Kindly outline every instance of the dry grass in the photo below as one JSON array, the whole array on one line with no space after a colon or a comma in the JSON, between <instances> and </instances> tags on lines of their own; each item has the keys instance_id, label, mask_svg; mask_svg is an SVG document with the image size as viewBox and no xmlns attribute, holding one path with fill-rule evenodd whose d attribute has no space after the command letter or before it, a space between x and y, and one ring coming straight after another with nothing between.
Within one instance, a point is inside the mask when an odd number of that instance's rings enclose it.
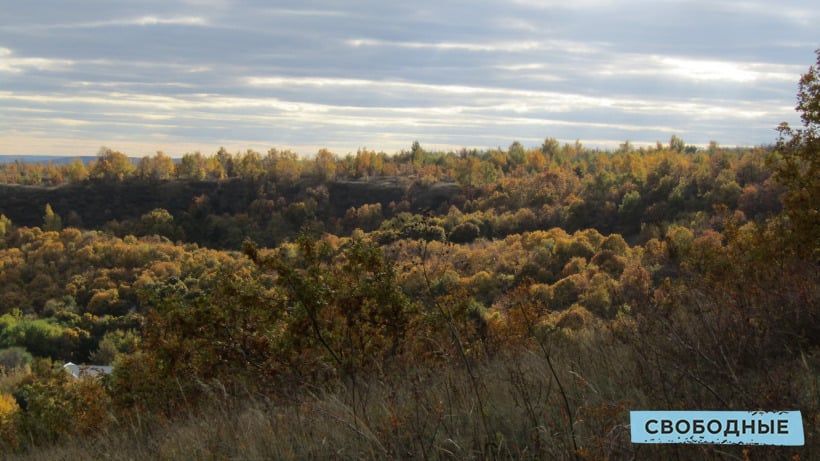
<instances>
[{"instance_id":1,"label":"dry grass","mask_svg":"<svg viewBox=\"0 0 820 461\"><path fill-rule=\"evenodd\" d=\"M405 369L403 373L310 393L296 401L277 401L257 396L225 397L215 385L212 403L192 414L180 415L171 422L146 421L135 416L96 436L67 440L58 446L35 449L7 459L211 460L362 459L481 460L661 459L810 459L818 444L807 427L807 447L797 449L764 447L750 450L740 447L631 445L629 429L629 409L664 409L664 405L644 392L646 384L632 345L616 340L608 329L601 327L585 331L557 332L548 339L549 353L557 373L553 377L540 347L525 348L474 361L471 377L464 366ZM810 357L796 360L804 363L794 384L804 389L797 405L816 422L818 393L817 368ZM556 378L561 381L566 395L562 395Z\"/></svg>"}]
</instances>

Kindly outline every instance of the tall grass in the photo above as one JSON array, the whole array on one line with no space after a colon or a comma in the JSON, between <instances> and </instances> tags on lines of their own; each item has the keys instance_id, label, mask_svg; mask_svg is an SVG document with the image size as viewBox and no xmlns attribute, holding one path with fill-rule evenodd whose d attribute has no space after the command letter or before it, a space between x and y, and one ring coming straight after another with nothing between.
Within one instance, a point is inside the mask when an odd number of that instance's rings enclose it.
<instances>
[{"instance_id":1,"label":"tall grass","mask_svg":"<svg viewBox=\"0 0 820 461\"><path fill-rule=\"evenodd\" d=\"M133 417L94 437L69 439L59 446L32 450L16 459L261 459L576 459L567 420L576 420L576 432L584 452L602 459L630 454L626 409L618 386L609 381L614 377L594 372L614 358L601 354L567 348L555 357L561 379L572 385L567 396L575 413L570 418L546 362L535 350L521 350L476 363L471 371L481 379L477 397L468 370L459 366L414 369L379 380L361 381L355 387L342 385L313 393L297 401L276 401L258 396L228 397L215 391L211 402L199 410L169 422L147 421ZM580 351L585 357L569 356Z\"/></svg>"},{"instance_id":2,"label":"tall grass","mask_svg":"<svg viewBox=\"0 0 820 461\"><path fill-rule=\"evenodd\" d=\"M285 390L277 396L225 391L218 382L202 383L210 397L205 405L169 420L137 414L125 417L94 436L65 438L56 446L35 448L7 459L211 460L354 459L488 460L775 459L813 459L820 454L818 431L820 408L820 359L815 348L793 356L781 356L774 370L745 365L735 370L737 381L726 381L729 372L720 365L684 353L700 335L691 329L706 328L714 309L704 300L689 313L678 310L674 316L639 331L635 320L596 321L579 330L553 329L536 340L532 337L494 352L470 355L468 368L458 356L449 364L424 365L420 362L379 376L361 376L294 394ZM701 409L757 409L802 410L807 439L805 447L770 447L655 445L631 445L628 410ZM704 357L724 352L722 341L699 343Z\"/></svg>"},{"instance_id":3,"label":"tall grass","mask_svg":"<svg viewBox=\"0 0 820 461\"><path fill-rule=\"evenodd\" d=\"M35 449L9 459L201 460L206 459L432 459L644 459L671 452L683 457L742 459L743 450L737 447L720 450L707 447L661 448L630 445L628 410L632 408L653 408L656 404L643 393L631 346L615 340L605 329L583 332L561 332L551 338L551 352L557 377L565 383L563 396L540 348L523 348L475 362L473 372L479 380L480 399L476 396L469 371L459 366L409 369L382 379L366 380L310 393L296 401L275 400L261 396L228 397L214 382L211 402L198 410L169 421L146 420L134 415L96 436L66 440L58 446ZM807 389L806 399L817 398L816 379L814 391ZM574 434L578 448L576 452L571 438ZM567 427L571 418L575 427ZM567 405L573 414L566 414Z\"/></svg>"}]
</instances>

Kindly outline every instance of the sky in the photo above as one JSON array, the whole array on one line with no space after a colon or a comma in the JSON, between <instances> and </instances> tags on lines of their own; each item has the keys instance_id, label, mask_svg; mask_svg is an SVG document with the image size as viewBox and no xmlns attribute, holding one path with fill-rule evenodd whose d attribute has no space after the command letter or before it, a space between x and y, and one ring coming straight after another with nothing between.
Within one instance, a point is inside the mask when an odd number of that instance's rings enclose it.
<instances>
[{"instance_id":1,"label":"sky","mask_svg":"<svg viewBox=\"0 0 820 461\"><path fill-rule=\"evenodd\" d=\"M223 146L231 151L289 149L309 156L324 147L341 156L362 148L393 153L409 148L416 139L427 149L506 148L515 140L528 147L537 147L548 137L598 148L613 148L627 140L634 145L666 143L674 133L688 144L765 145L776 141L775 127L783 121L800 125L794 108L798 80L816 60L815 50L820 47L820 9L815 0L684 0L451 0L423 1L357 0L343 1L181 0L99 1L77 0L0 0L0 155L95 155L103 145L136 157L162 151L174 157L196 150L209 155Z\"/></svg>"}]
</instances>

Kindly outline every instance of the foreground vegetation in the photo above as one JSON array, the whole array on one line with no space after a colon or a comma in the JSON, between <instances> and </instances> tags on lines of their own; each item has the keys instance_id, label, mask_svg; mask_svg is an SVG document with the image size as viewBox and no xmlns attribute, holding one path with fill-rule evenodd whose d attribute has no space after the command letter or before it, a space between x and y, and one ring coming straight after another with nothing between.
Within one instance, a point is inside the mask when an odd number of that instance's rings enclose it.
<instances>
[{"instance_id":1,"label":"foreground vegetation","mask_svg":"<svg viewBox=\"0 0 820 461\"><path fill-rule=\"evenodd\" d=\"M104 149L95 164L65 166L59 188L56 173L37 173L51 166L6 165L0 238L0 447L9 458L214 459L627 459L641 458L812 459L820 457L820 265L820 228L817 131L820 85L814 68L802 79L797 103L804 127L781 126L778 143L770 148L696 150L674 136L667 145L635 150L626 142L618 152L599 152L547 139L540 148L447 153L425 151L419 144L393 157L364 150L341 159L324 150L308 161L286 152L187 155L177 165L159 153L133 166L123 154ZM630 444L628 411L641 409L801 410L807 438L804 447L659 446ZM59 367L66 361L114 365L113 373L100 379L74 380ZM83 206L102 195L109 204Z\"/></svg>"}]
</instances>

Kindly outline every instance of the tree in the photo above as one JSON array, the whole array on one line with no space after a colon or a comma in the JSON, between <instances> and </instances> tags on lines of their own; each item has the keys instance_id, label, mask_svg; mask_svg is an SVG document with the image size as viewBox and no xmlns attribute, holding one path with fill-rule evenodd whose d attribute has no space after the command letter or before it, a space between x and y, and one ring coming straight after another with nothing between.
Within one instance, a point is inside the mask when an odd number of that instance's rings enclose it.
<instances>
[{"instance_id":1,"label":"tree","mask_svg":"<svg viewBox=\"0 0 820 461\"><path fill-rule=\"evenodd\" d=\"M43 218L43 224L42 229L45 231L58 231L62 229L62 222L61 217L54 212L50 204L46 204L45 210L45 214Z\"/></svg>"},{"instance_id":2,"label":"tree","mask_svg":"<svg viewBox=\"0 0 820 461\"><path fill-rule=\"evenodd\" d=\"M0 213L0 239L4 238L12 229L12 223L10 219L4 215Z\"/></svg>"},{"instance_id":3,"label":"tree","mask_svg":"<svg viewBox=\"0 0 820 461\"><path fill-rule=\"evenodd\" d=\"M6 373L18 369L22 369L33 362L33 356L23 347L16 346L11 348L0 349L0 369L3 369Z\"/></svg>"},{"instance_id":4,"label":"tree","mask_svg":"<svg viewBox=\"0 0 820 461\"><path fill-rule=\"evenodd\" d=\"M277 284L283 299L288 300L285 309L289 323L286 328L296 350L290 352L302 354L304 359L295 361L294 366L303 367L311 361L307 358L319 353L325 363L332 363L339 374L353 378L361 371L383 369L391 364L391 359L403 352L413 307L399 286L395 267L385 258L381 250L370 242L353 239L341 248L337 255L328 243L302 236L297 239L295 255L283 249L277 254L261 255L252 242L245 241L244 251L259 268L277 274ZM340 264L331 264L335 256Z\"/></svg>"},{"instance_id":5,"label":"tree","mask_svg":"<svg viewBox=\"0 0 820 461\"><path fill-rule=\"evenodd\" d=\"M680 153L682 153L686 147L684 140L673 134L670 139L669 146L670 150Z\"/></svg>"},{"instance_id":6,"label":"tree","mask_svg":"<svg viewBox=\"0 0 820 461\"><path fill-rule=\"evenodd\" d=\"M458 164L456 171L456 177L459 183L468 187L473 187L480 186L486 183L485 179L490 179L485 177L485 173L489 173L486 171L482 171L482 165L488 165L492 170L492 165L482 161L477 157L469 154L465 159Z\"/></svg>"},{"instance_id":7,"label":"tree","mask_svg":"<svg viewBox=\"0 0 820 461\"><path fill-rule=\"evenodd\" d=\"M81 159L77 158L72 161L66 168L66 174L70 182L77 183L85 180L88 176L88 171L85 165Z\"/></svg>"},{"instance_id":8,"label":"tree","mask_svg":"<svg viewBox=\"0 0 820 461\"><path fill-rule=\"evenodd\" d=\"M166 237L173 240L179 240L184 238L184 233L179 227L175 225L173 216L166 210L161 208L157 208L141 216L137 229L140 235L158 235Z\"/></svg>"},{"instance_id":9,"label":"tree","mask_svg":"<svg viewBox=\"0 0 820 461\"><path fill-rule=\"evenodd\" d=\"M157 151L153 160L152 179L159 180L166 180L172 178L175 168L174 161L161 151Z\"/></svg>"},{"instance_id":10,"label":"tree","mask_svg":"<svg viewBox=\"0 0 820 461\"><path fill-rule=\"evenodd\" d=\"M449 235L449 240L454 243L459 243L459 244L472 242L480 236L481 232L479 227L474 222L465 222L456 226Z\"/></svg>"},{"instance_id":11,"label":"tree","mask_svg":"<svg viewBox=\"0 0 820 461\"><path fill-rule=\"evenodd\" d=\"M193 153L194 154L188 153L184 154L176 168L176 174L178 178L188 180L200 181L206 178L205 160L199 152Z\"/></svg>"},{"instance_id":12,"label":"tree","mask_svg":"<svg viewBox=\"0 0 820 461\"><path fill-rule=\"evenodd\" d=\"M557 139L550 137L551 138L546 138L544 142L541 147L542 152L548 159L551 162L559 151L560 149L560 145Z\"/></svg>"},{"instance_id":13,"label":"tree","mask_svg":"<svg viewBox=\"0 0 820 461\"><path fill-rule=\"evenodd\" d=\"M288 150L280 151L272 147L263 160L263 164L265 169L268 174L272 175L276 182L288 185L295 183L299 179L301 171L301 167L297 154Z\"/></svg>"},{"instance_id":14,"label":"tree","mask_svg":"<svg viewBox=\"0 0 820 461\"><path fill-rule=\"evenodd\" d=\"M329 181L335 179L336 170L335 157L329 150L322 148L318 152L315 158L315 170L320 179L324 181Z\"/></svg>"},{"instance_id":15,"label":"tree","mask_svg":"<svg viewBox=\"0 0 820 461\"><path fill-rule=\"evenodd\" d=\"M136 169L136 176L144 180L148 180L157 181L170 179L174 173L175 167L173 160L160 151L153 157L146 156L141 159Z\"/></svg>"},{"instance_id":16,"label":"tree","mask_svg":"<svg viewBox=\"0 0 820 461\"><path fill-rule=\"evenodd\" d=\"M770 163L774 166L776 179L788 189L783 196L783 202L799 252L807 256L820 252L820 206L817 202L820 198L820 49L817 49L817 65L812 67L800 78L796 109L800 114L803 128L793 129L785 121L777 129L780 135L776 145L777 156L770 157Z\"/></svg>"},{"instance_id":17,"label":"tree","mask_svg":"<svg viewBox=\"0 0 820 461\"><path fill-rule=\"evenodd\" d=\"M122 181L135 170L130 160L125 154L103 147L99 151L97 160L93 165L90 172L90 176L95 179L99 179L107 181Z\"/></svg>"},{"instance_id":18,"label":"tree","mask_svg":"<svg viewBox=\"0 0 820 461\"><path fill-rule=\"evenodd\" d=\"M244 154L236 156L235 163L235 169L238 177L246 179L255 180L263 176L265 172L261 154L249 148Z\"/></svg>"},{"instance_id":19,"label":"tree","mask_svg":"<svg viewBox=\"0 0 820 461\"><path fill-rule=\"evenodd\" d=\"M413 164L418 166L422 164L424 156L424 151L420 144L418 140L417 140L412 143L411 148L411 157Z\"/></svg>"},{"instance_id":20,"label":"tree","mask_svg":"<svg viewBox=\"0 0 820 461\"><path fill-rule=\"evenodd\" d=\"M523 146L519 141L514 141L509 147L508 151L508 155L510 162L515 165L520 165L524 163L526 159L526 150Z\"/></svg>"},{"instance_id":21,"label":"tree","mask_svg":"<svg viewBox=\"0 0 820 461\"><path fill-rule=\"evenodd\" d=\"M18 428L25 437L40 444L58 441L61 437L87 435L98 433L112 421L108 413L110 400L100 380L86 379L71 381L68 374L60 367L54 367L50 360L38 360L34 365L32 374L17 392L17 397L25 403L25 411L21 412L17 422Z\"/></svg>"},{"instance_id":22,"label":"tree","mask_svg":"<svg viewBox=\"0 0 820 461\"><path fill-rule=\"evenodd\" d=\"M215 158L221 166L223 172L225 177L231 177L235 176L234 167L234 157L223 147L221 147L215 155Z\"/></svg>"},{"instance_id":23,"label":"tree","mask_svg":"<svg viewBox=\"0 0 820 461\"><path fill-rule=\"evenodd\" d=\"M548 160L546 156L539 150L531 150L526 152L526 157L527 169L531 172L539 172L545 170L548 164Z\"/></svg>"}]
</instances>

